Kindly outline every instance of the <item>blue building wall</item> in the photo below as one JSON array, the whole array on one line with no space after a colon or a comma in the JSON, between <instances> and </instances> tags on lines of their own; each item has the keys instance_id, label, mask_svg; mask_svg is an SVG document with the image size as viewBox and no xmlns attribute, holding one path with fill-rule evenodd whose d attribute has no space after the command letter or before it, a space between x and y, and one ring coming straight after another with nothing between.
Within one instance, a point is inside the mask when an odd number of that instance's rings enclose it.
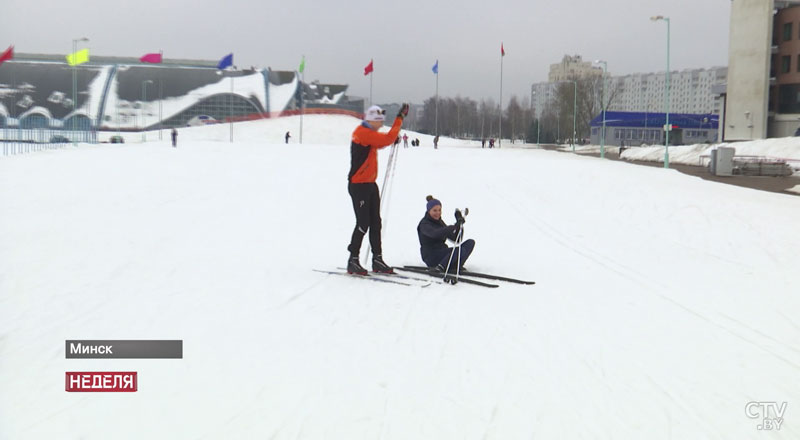
<instances>
[{"instance_id":1,"label":"blue building wall","mask_svg":"<svg viewBox=\"0 0 800 440\"><path fill-rule=\"evenodd\" d=\"M618 112L606 112L605 119L605 145L615 146L626 145L624 146L656 145L665 143L665 137L666 113ZM669 120L673 128L670 135L670 145L678 145L717 142L719 127L719 116L715 114L686 114L670 113ZM591 121L591 143L597 145L601 143L603 120L602 113Z\"/></svg>"}]
</instances>

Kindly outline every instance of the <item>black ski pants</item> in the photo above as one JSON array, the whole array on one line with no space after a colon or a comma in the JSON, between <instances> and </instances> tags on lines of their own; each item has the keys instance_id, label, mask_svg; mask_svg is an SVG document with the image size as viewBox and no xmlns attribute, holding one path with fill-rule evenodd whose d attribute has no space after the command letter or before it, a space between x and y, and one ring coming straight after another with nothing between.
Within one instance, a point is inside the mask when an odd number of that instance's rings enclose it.
<instances>
[{"instance_id":1,"label":"black ski pants","mask_svg":"<svg viewBox=\"0 0 800 440\"><path fill-rule=\"evenodd\" d=\"M356 218L356 224L348 247L351 257L359 255L364 235L369 231L369 239L373 254L378 255L382 255L381 232L380 203L380 197L377 183L348 183L348 190L351 197Z\"/></svg>"}]
</instances>

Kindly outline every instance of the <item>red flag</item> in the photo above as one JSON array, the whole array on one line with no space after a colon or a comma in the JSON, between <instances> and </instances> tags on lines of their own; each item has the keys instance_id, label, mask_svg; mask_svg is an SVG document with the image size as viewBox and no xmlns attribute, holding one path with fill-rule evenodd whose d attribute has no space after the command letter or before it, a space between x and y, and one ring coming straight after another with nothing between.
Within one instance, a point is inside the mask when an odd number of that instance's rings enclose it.
<instances>
[{"instance_id":1,"label":"red flag","mask_svg":"<svg viewBox=\"0 0 800 440\"><path fill-rule=\"evenodd\" d=\"M505 54L503 43L501 43L501 56L504 56Z\"/></svg>"},{"instance_id":2,"label":"red flag","mask_svg":"<svg viewBox=\"0 0 800 440\"><path fill-rule=\"evenodd\" d=\"M365 76L373 72L373 60L371 60L369 64L364 68L364 74Z\"/></svg>"},{"instance_id":3,"label":"red flag","mask_svg":"<svg viewBox=\"0 0 800 440\"><path fill-rule=\"evenodd\" d=\"M160 53L149 53L147 54L146 54L140 58L140 62L147 63L161 63L162 61L162 54Z\"/></svg>"},{"instance_id":4,"label":"red flag","mask_svg":"<svg viewBox=\"0 0 800 440\"><path fill-rule=\"evenodd\" d=\"M12 59L14 55L13 48L13 46L11 46L1 54L0 55L0 65L4 62Z\"/></svg>"}]
</instances>

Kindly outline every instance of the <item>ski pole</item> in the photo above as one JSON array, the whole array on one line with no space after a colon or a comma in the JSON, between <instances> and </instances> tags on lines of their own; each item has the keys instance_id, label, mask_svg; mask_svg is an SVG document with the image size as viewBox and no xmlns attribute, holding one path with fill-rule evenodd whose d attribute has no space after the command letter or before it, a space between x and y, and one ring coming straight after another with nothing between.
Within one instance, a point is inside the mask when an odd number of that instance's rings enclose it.
<instances>
[{"instance_id":1,"label":"ski pole","mask_svg":"<svg viewBox=\"0 0 800 440\"><path fill-rule=\"evenodd\" d=\"M380 211L381 219L383 216L384 208L388 202L389 194L386 193L389 181L393 175L394 163L395 165L397 156L396 149L396 145L392 145L389 158L387 165L386 171L379 196L383 199L383 196L386 195L386 203L382 200ZM371 242L367 248L364 264L368 264L371 252Z\"/></svg>"},{"instance_id":2,"label":"ski pole","mask_svg":"<svg viewBox=\"0 0 800 440\"><path fill-rule=\"evenodd\" d=\"M453 250L450 255L445 271L443 280L446 280L448 271L449 271L454 256L456 251L456 246L458 249L458 264L457 264L455 280L457 282L460 275L461 251L461 246L463 237L464 227L463 221L460 226L459 231L457 235ZM464 216L468 215L470 209L465 208L463 215Z\"/></svg>"}]
</instances>

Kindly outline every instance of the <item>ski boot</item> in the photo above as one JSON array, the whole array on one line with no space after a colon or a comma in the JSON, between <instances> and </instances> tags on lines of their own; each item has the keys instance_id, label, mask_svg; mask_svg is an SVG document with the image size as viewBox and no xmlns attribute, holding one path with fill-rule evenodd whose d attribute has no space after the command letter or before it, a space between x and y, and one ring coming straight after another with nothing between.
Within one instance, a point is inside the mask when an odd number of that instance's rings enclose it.
<instances>
[{"instance_id":1,"label":"ski boot","mask_svg":"<svg viewBox=\"0 0 800 440\"><path fill-rule=\"evenodd\" d=\"M379 254L374 254L372 262L372 266L373 272L380 273L389 274L393 274L397 273L388 265L382 260L382 256Z\"/></svg>"},{"instance_id":2,"label":"ski boot","mask_svg":"<svg viewBox=\"0 0 800 440\"><path fill-rule=\"evenodd\" d=\"M430 271L435 274L443 276L443 281L452 285L455 285L458 281L457 277L451 272L445 272L445 268L442 264L438 264L438 265L431 269Z\"/></svg>"},{"instance_id":3,"label":"ski boot","mask_svg":"<svg viewBox=\"0 0 800 440\"><path fill-rule=\"evenodd\" d=\"M360 275L364 276L368 274L368 271L360 265L359 261L358 256L352 257L352 255L348 261L347 268L347 273L350 274Z\"/></svg>"}]
</instances>

